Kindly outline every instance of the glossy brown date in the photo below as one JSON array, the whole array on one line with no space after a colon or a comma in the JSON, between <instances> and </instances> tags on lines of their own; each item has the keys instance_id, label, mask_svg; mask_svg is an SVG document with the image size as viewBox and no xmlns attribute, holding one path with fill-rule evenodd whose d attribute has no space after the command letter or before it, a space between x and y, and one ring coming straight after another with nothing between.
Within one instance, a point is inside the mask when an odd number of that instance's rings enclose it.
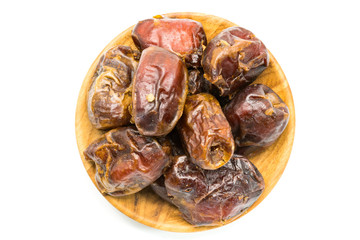
<instances>
[{"instance_id":1,"label":"glossy brown date","mask_svg":"<svg viewBox=\"0 0 360 240\"><path fill-rule=\"evenodd\" d=\"M150 46L158 46L177 53L189 66L200 67L200 63L203 50L203 45L207 44L205 33L202 24L196 21L189 19L179 19L161 18L162 17L154 19L147 19L139 22L134 28L132 32L132 37L135 44L141 51Z\"/></svg>"},{"instance_id":2,"label":"glossy brown date","mask_svg":"<svg viewBox=\"0 0 360 240\"><path fill-rule=\"evenodd\" d=\"M269 56L265 46L252 32L240 27L232 27L224 30L212 39L209 43L204 52L202 64L205 74L205 78L215 85L220 91L220 96L227 96L236 92L241 88L251 83L265 70L269 63Z\"/></svg>"},{"instance_id":3,"label":"glossy brown date","mask_svg":"<svg viewBox=\"0 0 360 240\"><path fill-rule=\"evenodd\" d=\"M134 51L129 47L125 46L116 46L108 50L102 57L101 57L94 76L94 80L90 88L88 95L87 106L89 119L93 126L98 129L105 129L117 127L129 124L131 115L130 114L128 108L131 103L131 89L130 85L137 66L136 58L140 52Z\"/></svg>"},{"instance_id":4,"label":"glossy brown date","mask_svg":"<svg viewBox=\"0 0 360 240\"><path fill-rule=\"evenodd\" d=\"M234 151L235 146L230 126L226 119L216 98L209 94L205 93L201 93L192 96L188 96L186 102L182 118L180 120L177 127L179 134L186 149L195 164L205 169L217 169L229 161Z\"/></svg>"},{"instance_id":5,"label":"glossy brown date","mask_svg":"<svg viewBox=\"0 0 360 240\"><path fill-rule=\"evenodd\" d=\"M231 126L233 135L237 146L244 148L245 151L257 149L254 147L265 147L271 144L281 135L288 123L289 119L289 109L279 96L267 86L260 84L255 84L246 87L235 96L228 105L225 106L224 113L228 120Z\"/></svg>"},{"instance_id":6,"label":"glossy brown date","mask_svg":"<svg viewBox=\"0 0 360 240\"><path fill-rule=\"evenodd\" d=\"M96 180L98 188L104 193L114 196L121 196L135 193L149 185L162 175L163 168L168 164L169 158L170 150L167 146L163 147L155 138L142 136L134 127L121 127L107 132L104 136L92 143L84 152L85 158L94 162L96 166Z\"/></svg>"},{"instance_id":7,"label":"glossy brown date","mask_svg":"<svg viewBox=\"0 0 360 240\"><path fill-rule=\"evenodd\" d=\"M244 157L235 154L232 159L221 168L214 170L205 170L192 163L187 156L176 156L170 167L165 173L165 185L167 193L169 196L168 200L178 207L184 219L190 223L197 226L206 225L221 225L240 215L250 207L258 198L264 190L264 181L262 175L250 161Z\"/></svg>"},{"instance_id":8,"label":"glossy brown date","mask_svg":"<svg viewBox=\"0 0 360 240\"><path fill-rule=\"evenodd\" d=\"M175 54L165 49L158 47L149 47L143 51L140 59L136 75L134 79L132 97L133 95L132 104L134 121L140 133L147 136L160 136L168 134L175 126L182 114L186 98L188 81L187 70L182 60Z\"/></svg>"}]
</instances>

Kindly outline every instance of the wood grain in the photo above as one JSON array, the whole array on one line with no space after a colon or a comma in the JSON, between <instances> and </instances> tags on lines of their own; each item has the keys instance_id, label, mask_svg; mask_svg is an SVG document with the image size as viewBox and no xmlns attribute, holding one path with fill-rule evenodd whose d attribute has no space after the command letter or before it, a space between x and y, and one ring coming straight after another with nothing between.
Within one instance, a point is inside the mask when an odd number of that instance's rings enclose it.
<instances>
[{"instance_id":1,"label":"wood grain","mask_svg":"<svg viewBox=\"0 0 360 240\"><path fill-rule=\"evenodd\" d=\"M247 212L249 212L257 206L269 194L276 184L284 171L290 155L293 143L295 131L295 113L293 100L290 88L285 76L280 66L270 52L270 65L258 78L254 83L261 83L266 85L273 89L284 101L288 105L290 113L290 119L287 127L279 139L271 146L250 158L262 174L264 178L266 187L262 195ZM194 227L183 220L180 213L177 208L164 201L152 192L151 188L147 188L136 194L123 197L117 198L106 195L103 196L114 206L124 214L137 221L144 224L158 229L177 232L190 232L207 230L215 227ZM91 80L100 57L106 50L116 45L127 45L135 48L131 36L132 26L127 29L110 42L99 55L91 66L83 82L78 99L75 120L75 124L76 136L79 152L85 168L94 184L95 166L84 159L83 152L92 141L101 136L103 132L93 128L88 118L86 105L87 93L91 83ZM169 17L193 19L202 23L207 36L208 42L223 29L237 25L229 21L219 17L198 13L173 13L169 14L163 14Z\"/></svg>"}]
</instances>

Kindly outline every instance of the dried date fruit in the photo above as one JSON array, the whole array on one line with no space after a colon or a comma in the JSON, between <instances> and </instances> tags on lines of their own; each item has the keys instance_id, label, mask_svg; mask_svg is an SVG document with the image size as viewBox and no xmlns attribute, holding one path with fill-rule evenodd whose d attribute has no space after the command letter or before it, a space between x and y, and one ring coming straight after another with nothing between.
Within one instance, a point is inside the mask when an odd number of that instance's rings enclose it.
<instances>
[{"instance_id":1,"label":"dried date fruit","mask_svg":"<svg viewBox=\"0 0 360 240\"><path fill-rule=\"evenodd\" d=\"M143 51L139 63L136 75L134 79L132 97L132 105L134 121L140 133L147 136L162 136L168 134L175 126L182 114L184 105L186 100L188 79L186 66L177 55L165 49L158 47L149 47Z\"/></svg>"},{"instance_id":2,"label":"dried date fruit","mask_svg":"<svg viewBox=\"0 0 360 240\"><path fill-rule=\"evenodd\" d=\"M212 84L203 77L203 73L202 70L198 69L192 69L188 71L189 75L188 88L188 93L192 95L204 92L209 93L207 92L211 92L212 88Z\"/></svg>"},{"instance_id":3,"label":"dried date fruit","mask_svg":"<svg viewBox=\"0 0 360 240\"><path fill-rule=\"evenodd\" d=\"M255 84L247 87L238 93L224 109L224 113L228 120L231 126L236 145L243 148L246 147L246 150L254 150L255 148L250 149L249 147L265 147L270 145L279 137L286 127L289 120L289 109L280 97L275 92L265 85L259 84Z\"/></svg>"},{"instance_id":4,"label":"dried date fruit","mask_svg":"<svg viewBox=\"0 0 360 240\"><path fill-rule=\"evenodd\" d=\"M132 37L135 44L141 51L150 46L158 46L177 53L189 66L200 67L200 63L203 50L203 45L207 44L205 33L202 24L196 21L189 19L177 19L163 18L159 18L142 20L135 26L132 32Z\"/></svg>"},{"instance_id":5,"label":"dried date fruit","mask_svg":"<svg viewBox=\"0 0 360 240\"><path fill-rule=\"evenodd\" d=\"M88 95L87 106L89 119L93 126L98 129L105 129L117 127L129 124L131 115L130 114L128 108L131 103L131 82L137 66L137 61L135 60L139 53L126 46L115 46L107 51L101 58L96 70Z\"/></svg>"},{"instance_id":6,"label":"dried date fruit","mask_svg":"<svg viewBox=\"0 0 360 240\"><path fill-rule=\"evenodd\" d=\"M135 193L149 185L162 175L163 168L168 164L169 158L170 150L167 146L163 147L155 138L142 136L134 127L121 127L107 132L104 136L92 143L84 152L85 158L94 162L96 166L96 180L98 188L104 193L114 196L121 196Z\"/></svg>"},{"instance_id":7,"label":"dried date fruit","mask_svg":"<svg viewBox=\"0 0 360 240\"><path fill-rule=\"evenodd\" d=\"M241 88L251 83L265 70L269 63L269 57L268 52L265 46L252 32L240 27L232 27L226 29L221 32L210 41L204 52L202 64L205 74L205 78L215 85L220 91L220 96L227 96L233 94Z\"/></svg>"},{"instance_id":8,"label":"dried date fruit","mask_svg":"<svg viewBox=\"0 0 360 240\"><path fill-rule=\"evenodd\" d=\"M230 126L226 119L216 98L209 94L203 93L193 95L187 97L183 115L178 124L177 128L183 143L193 162L204 169L217 169L229 161L234 151L235 146Z\"/></svg>"},{"instance_id":9,"label":"dried date fruit","mask_svg":"<svg viewBox=\"0 0 360 240\"><path fill-rule=\"evenodd\" d=\"M230 161L221 168L214 170L205 170L192 163L187 156L176 156L170 167L165 173L165 185L167 193L171 202L178 207L184 219L190 223L197 226L206 225L221 225L239 216L251 206L256 201L263 191L265 184L262 176L255 166L247 158L235 154Z\"/></svg>"}]
</instances>

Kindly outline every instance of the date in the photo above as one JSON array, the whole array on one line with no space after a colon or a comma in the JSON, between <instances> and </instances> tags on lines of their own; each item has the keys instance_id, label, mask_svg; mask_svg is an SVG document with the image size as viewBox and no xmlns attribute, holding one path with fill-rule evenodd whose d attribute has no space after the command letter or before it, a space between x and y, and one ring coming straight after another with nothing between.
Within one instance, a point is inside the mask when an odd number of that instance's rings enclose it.
<instances>
[{"instance_id":1,"label":"date","mask_svg":"<svg viewBox=\"0 0 360 240\"><path fill-rule=\"evenodd\" d=\"M247 87L237 94L224 109L224 113L231 126L233 135L237 146L243 148L244 152L252 151L259 147L265 147L271 145L282 133L288 124L289 118L289 109L280 97L275 92L265 85L259 84L254 84Z\"/></svg>"},{"instance_id":2,"label":"date","mask_svg":"<svg viewBox=\"0 0 360 240\"><path fill-rule=\"evenodd\" d=\"M221 168L214 170L205 170L192 163L187 156L176 156L170 167L165 173L165 186L169 201L178 207L184 219L190 223L199 226L206 225L213 226L223 224L239 216L251 206L256 201L263 191L265 184L262 176L255 166L247 158L235 154L232 159Z\"/></svg>"},{"instance_id":3,"label":"date","mask_svg":"<svg viewBox=\"0 0 360 240\"><path fill-rule=\"evenodd\" d=\"M202 64L205 73L204 77L218 88L220 92L220 96L228 96L233 94L242 88L250 84L266 69L269 64L269 57L268 52L265 46L252 32L240 27L232 27L224 30L212 39L209 43L204 52Z\"/></svg>"},{"instance_id":4,"label":"date","mask_svg":"<svg viewBox=\"0 0 360 240\"><path fill-rule=\"evenodd\" d=\"M134 28L132 32L132 37L135 44L141 51L150 46L158 46L164 48L177 54L185 61L188 66L196 67L200 67L200 64L203 51L203 46L207 44L206 36L202 24L196 21L189 19L175 19L158 17L160 18L148 19L139 22Z\"/></svg>"},{"instance_id":5,"label":"date","mask_svg":"<svg viewBox=\"0 0 360 240\"><path fill-rule=\"evenodd\" d=\"M93 126L98 129L106 129L113 128L129 124L131 116L128 108L131 103L131 82L135 72L137 65L136 59L139 53L126 46L116 46L108 50L102 57L101 57L95 73L93 82L88 93L87 107L89 119Z\"/></svg>"},{"instance_id":6,"label":"date","mask_svg":"<svg viewBox=\"0 0 360 240\"><path fill-rule=\"evenodd\" d=\"M177 55L165 49L158 47L147 47L142 53L134 81L132 96L133 96L132 103L133 115L135 124L141 134L148 136L162 136L168 134L175 126L182 114L186 98L188 86L188 74L184 63Z\"/></svg>"},{"instance_id":7,"label":"date","mask_svg":"<svg viewBox=\"0 0 360 240\"><path fill-rule=\"evenodd\" d=\"M229 161L234 151L235 146L230 126L226 119L216 98L209 94L203 93L193 95L187 97L183 115L178 124L177 128L183 143L193 162L204 169L217 169Z\"/></svg>"},{"instance_id":8,"label":"date","mask_svg":"<svg viewBox=\"0 0 360 240\"><path fill-rule=\"evenodd\" d=\"M142 136L133 126L122 127L109 131L102 137L90 144L84 152L85 159L95 162L96 168L96 182L98 187L101 192L114 196L122 196L135 193L149 185L162 175L162 171L169 161L170 149L168 146L162 146L155 138Z\"/></svg>"}]
</instances>

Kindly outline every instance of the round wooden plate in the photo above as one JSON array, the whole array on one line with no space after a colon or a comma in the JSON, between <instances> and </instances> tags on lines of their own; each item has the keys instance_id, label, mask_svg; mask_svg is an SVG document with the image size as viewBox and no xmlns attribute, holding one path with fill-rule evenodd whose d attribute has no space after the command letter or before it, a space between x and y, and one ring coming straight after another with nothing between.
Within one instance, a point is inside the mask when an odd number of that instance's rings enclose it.
<instances>
[{"instance_id":1,"label":"round wooden plate","mask_svg":"<svg viewBox=\"0 0 360 240\"><path fill-rule=\"evenodd\" d=\"M290 88L285 76L280 66L270 52L270 65L258 78L255 82L265 84L271 88L282 98L289 108L290 114L290 119L288 125L283 133L277 141L271 146L251 157L250 159L262 174L265 181L265 189L260 197L247 212L255 208L271 191L278 181L284 170L288 161L291 151L293 143L295 130L295 113L293 100ZM159 198L149 187L135 194L117 198L106 195L103 196L113 205L124 214L141 223L158 229L177 232L190 232L207 230L215 227L195 227L184 221L176 207ZM76 111L75 124L77 143L81 158L86 170L94 184L95 166L90 162L85 160L83 152L90 143L102 135L105 132L94 129L88 118L87 107L86 103L87 99L87 93L91 83L91 80L100 57L106 50L116 45L127 45L136 48L131 38L132 25L109 43L92 64L84 80L79 94ZM201 22L205 30L208 42L221 31L229 27L236 26L236 24L222 18L216 16L197 13L176 13L164 14L165 16L175 18L188 18Z\"/></svg>"}]
</instances>

